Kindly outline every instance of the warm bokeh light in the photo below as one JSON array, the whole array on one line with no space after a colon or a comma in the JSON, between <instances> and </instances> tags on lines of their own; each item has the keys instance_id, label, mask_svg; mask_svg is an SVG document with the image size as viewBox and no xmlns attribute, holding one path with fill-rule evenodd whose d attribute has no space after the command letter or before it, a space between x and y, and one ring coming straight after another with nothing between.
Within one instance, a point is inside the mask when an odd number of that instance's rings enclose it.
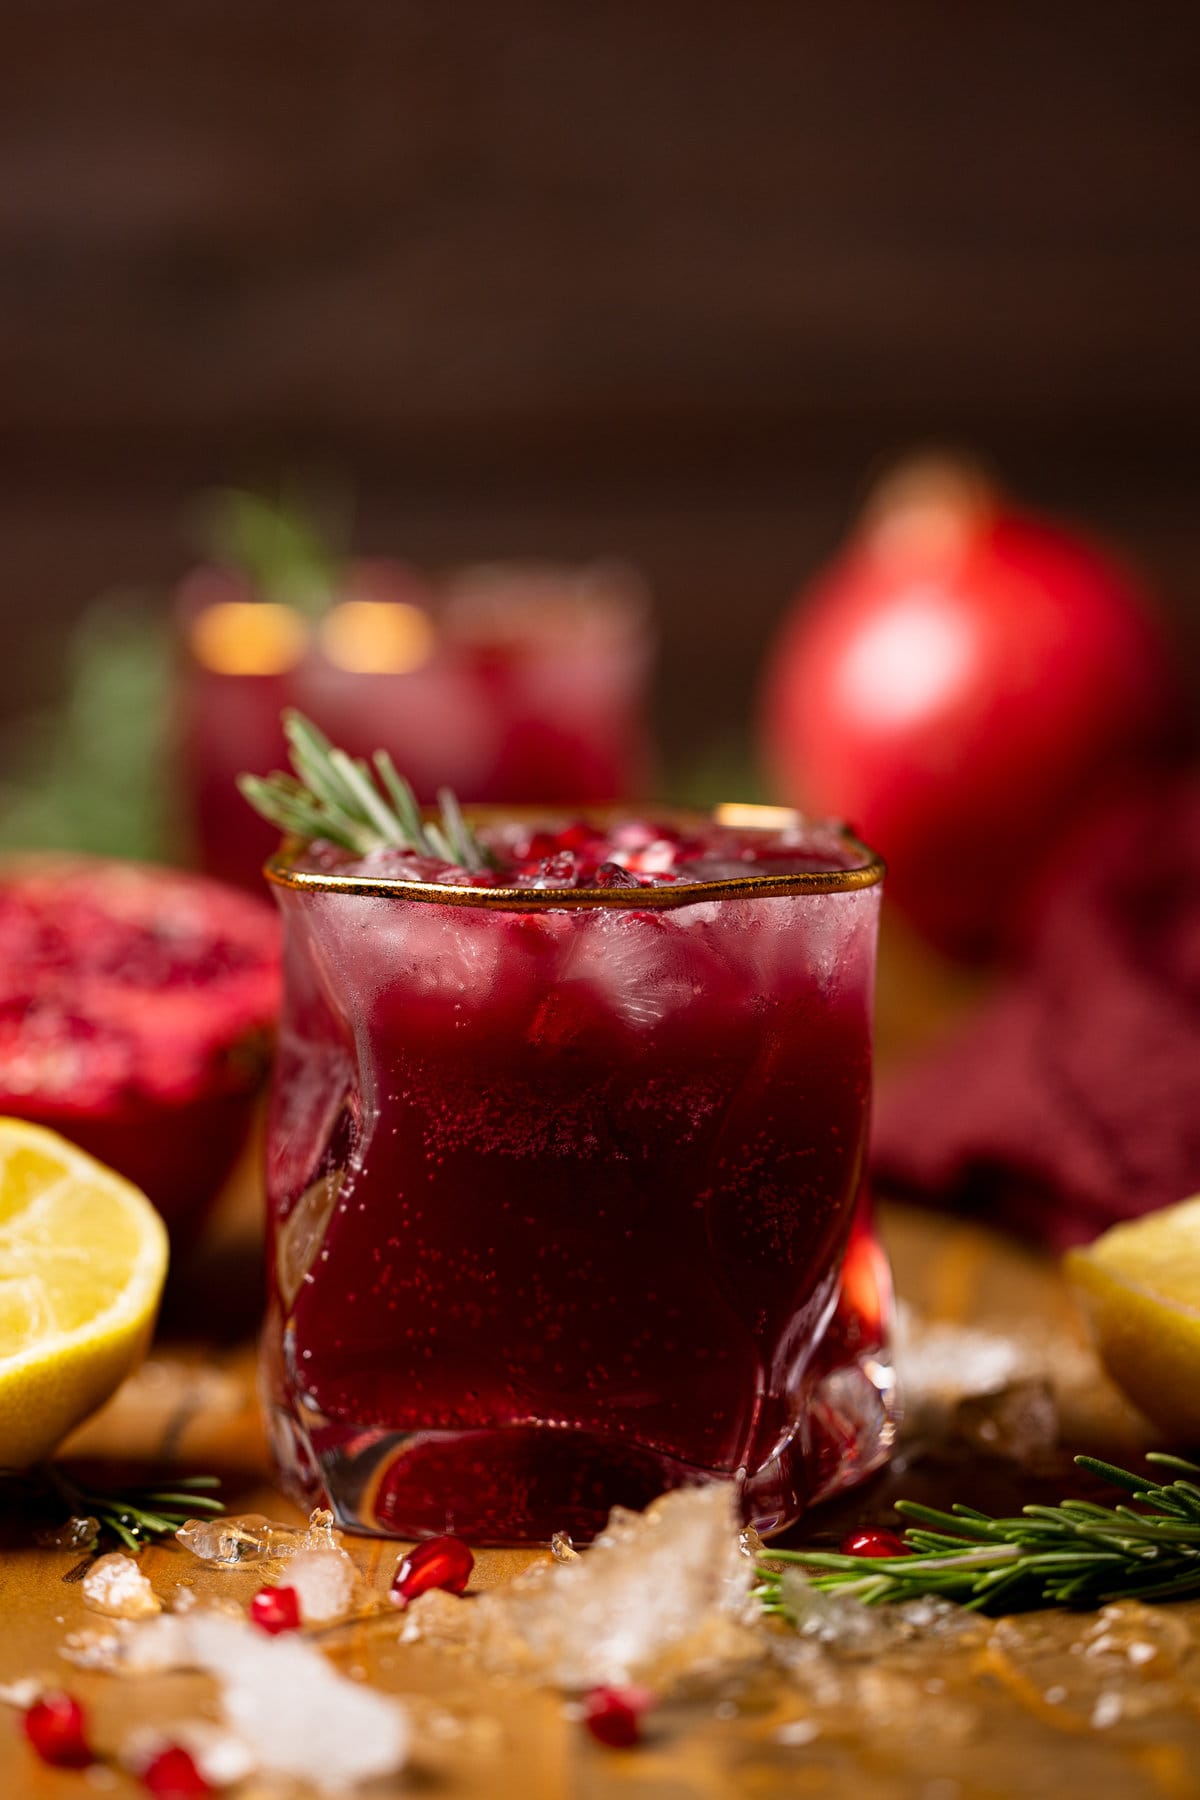
<instances>
[{"instance_id":1,"label":"warm bokeh light","mask_svg":"<svg viewBox=\"0 0 1200 1800\"><path fill-rule=\"evenodd\" d=\"M309 627L305 619L290 606L272 602L227 601L209 605L197 614L190 627L190 645L196 660L213 673L236 676L265 676L281 674L297 665L304 655L309 641Z\"/></svg>"},{"instance_id":2,"label":"warm bokeh light","mask_svg":"<svg viewBox=\"0 0 1200 1800\"><path fill-rule=\"evenodd\" d=\"M797 817L795 810L787 807L738 803L723 803L714 809L713 817L717 824L733 829L749 828L783 830L795 824Z\"/></svg>"},{"instance_id":3,"label":"warm bokeh light","mask_svg":"<svg viewBox=\"0 0 1200 1800\"><path fill-rule=\"evenodd\" d=\"M436 644L436 629L428 614L418 606L405 602L364 601L346 600L332 607L320 624L320 644L329 663L348 672L364 674L400 674L418 668L430 658Z\"/></svg>"}]
</instances>

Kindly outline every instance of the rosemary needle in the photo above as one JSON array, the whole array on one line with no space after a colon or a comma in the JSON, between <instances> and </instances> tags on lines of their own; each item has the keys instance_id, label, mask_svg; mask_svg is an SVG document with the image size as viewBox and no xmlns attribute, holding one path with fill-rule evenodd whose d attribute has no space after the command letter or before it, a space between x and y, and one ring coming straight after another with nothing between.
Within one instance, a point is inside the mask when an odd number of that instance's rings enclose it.
<instances>
[{"instance_id":1,"label":"rosemary needle","mask_svg":"<svg viewBox=\"0 0 1200 1800\"><path fill-rule=\"evenodd\" d=\"M1011 1612L1056 1605L1088 1608L1124 1598L1158 1602L1200 1593L1200 1465L1162 1453L1150 1453L1147 1461L1177 1472L1177 1478L1163 1485L1087 1456L1075 1457L1076 1465L1129 1494L1143 1511L1123 1503L1110 1508L1082 1500L1066 1500L1057 1506L1027 1505L1018 1517L996 1518L959 1504L946 1513L912 1502L898 1501L896 1510L913 1523L903 1534L908 1553L885 1559L817 1551L768 1551L759 1565L756 1595L767 1612L789 1617L789 1597L781 1566L802 1568L814 1589L851 1595L869 1606L933 1596L956 1602L970 1610Z\"/></svg>"},{"instance_id":2,"label":"rosemary needle","mask_svg":"<svg viewBox=\"0 0 1200 1800\"><path fill-rule=\"evenodd\" d=\"M293 708L283 714L283 725L294 774L274 773L264 778L244 773L238 780L239 791L254 809L283 832L311 841L321 838L361 856L383 847L404 848L443 860L475 873L494 866L494 859L465 821L457 799L449 789L439 791L441 822L424 821L409 784L397 772L386 751L377 750L370 764L334 747L314 724Z\"/></svg>"},{"instance_id":3,"label":"rosemary needle","mask_svg":"<svg viewBox=\"0 0 1200 1800\"><path fill-rule=\"evenodd\" d=\"M171 1476L166 1483L109 1490L93 1488L68 1476L59 1465L49 1465L26 1474L5 1476L0 1484L0 1494L43 1509L64 1508L74 1517L95 1519L99 1530L90 1544L80 1544L78 1548L96 1550L102 1533L116 1539L135 1555L149 1542L159 1537L173 1536L178 1527L199 1513L221 1514L226 1508L213 1491L220 1487L220 1479L214 1475Z\"/></svg>"}]
</instances>

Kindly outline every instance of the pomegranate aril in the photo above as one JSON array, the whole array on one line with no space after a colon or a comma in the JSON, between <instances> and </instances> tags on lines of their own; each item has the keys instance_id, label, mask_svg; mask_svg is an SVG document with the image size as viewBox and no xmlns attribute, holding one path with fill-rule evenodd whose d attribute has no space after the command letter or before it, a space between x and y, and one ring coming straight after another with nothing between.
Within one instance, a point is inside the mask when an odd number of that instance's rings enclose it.
<instances>
[{"instance_id":1,"label":"pomegranate aril","mask_svg":"<svg viewBox=\"0 0 1200 1800\"><path fill-rule=\"evenodd\" d=\"M212 1785L203 1776L190 1753L179 1745L168 1747L157 1754L142 1772L143 1783L157 1800L196 1800L215 1791Z\"/></svg>"},{"instance_id":2,"label":"pomegranate aril","mask_svg":"<svg viewBox=\"0 0 1200 1800\"><path fill-rule=\"evenodd\" d=\"M897 1533L885 1528L865 1528L849 1534L841 1542L839 1548L841 1554L877 1558L899 1557L909 1554L908 1547Z\"/></svg>"},{"instance_id":3,"label":"pomegranate aril","mask_svg":"<svg viewBox=\"0 0 1200 1800\"><path fill-rule=\"evenodd\" d=\"M286 1631L298 1629L301 1623L301 1614L298 1594L295 1588L283 1586L275 1588L264 1587L257 1591L250 1602L250 1617L252 1622L272 1636Z\"/></svg>"},{"instance_id":4,"label":"pomegranate aril","mask_svg":"<svg viewBox=\"0 0 1200 1800\"><path fill-rule=\"evenodd\" d=\"M41 1759L52 1766L68 1768L84 1768L94 1760L87 1741L87 1719L82 1705L66 1692L52 1692L42 1696L25 1712L23 1724L27 1737Z\"/></svg>"},{"instance_id":5,"label":"pomegranate aril","mask_svg":"<svg viewBox=\"0 0 1200 1800\"><path fill-rule=\"evenodd\" d=\"M569 851L561 851L543 859L539 864L536 873L537 881L569 883L576 878L577 864L575 856Z\"/></svg>"},{"instance_id":6,"label":"pomegranate aril","mask_svg":"<svg viewBox=\"0 0 1200 1800\"><path fill-rule=\"evenodd\" d=\"M612 1687L603 1686L591 1690L584 1698L583 1723L594 1739L610 1748L630 1748L640 1740L642 1715L654 1704L654 1696L649 1690L634 1686Z\"/></svg>"},{"instance_id":7,"label":"pomegranate aril","mask_svg":"<svg viewBox=\"0 0 1200 1800\"><path fill-rule=\"evenodd\" d=\"M452 1535L443 1535L424 1540L401 1559L391 1585L391 1595L395 1604L404 1606L425 1592L438 1589L461 1595L467 1586L474 1564L473 1553L464 1541Z\"/></svg>"},{"instance_id":8,"label":"pomegranate aril","mask_svg":"<svg viewBox=\"0 0 1200 1800\"><path fill-rule=\"evenodd\" d=\"M517 861L535 864L552 855L560 848L556 836L546 831L538 831L533 833L525 843L517 847L515 855Z\"/></svg>"}]
</instances>

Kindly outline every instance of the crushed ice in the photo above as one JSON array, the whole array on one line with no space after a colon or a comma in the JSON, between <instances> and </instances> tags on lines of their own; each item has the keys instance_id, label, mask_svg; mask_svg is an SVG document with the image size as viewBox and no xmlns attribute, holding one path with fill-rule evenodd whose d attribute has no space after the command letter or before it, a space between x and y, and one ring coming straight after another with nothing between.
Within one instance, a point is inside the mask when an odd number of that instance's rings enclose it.
<instances>
[{"instance_id":1,"label":"crushed ice","mask_svg":"<svg viewBox=\"0 0 1200 1800\"><path fill-rule=\"evenodd\" d=\"M341 1549L322 1548L298 1551L287 1564L286 1585L296 1590L302 1621L306 1624L327 1624L344 1618L356 1606L359 1590L359 1580L356 1567L349 1555Z\"/></svg>"},{"instance_id":2,"label":"crushed ice","mask_svg":"<svg viewBox=\"0 0 1200 1800\"><path fill-rule=\"evenodd\" d=\"M661 1688L676 1679L760 1657L761 1646L749 1593L754 1569L740 1549L733 1487L717 1484L667 1493L640 1514L617 1508L586 1555L536 1565L504 1588L489 1590L466 1605L438 1591L417 1599L404 1615L403 1639L464 1646L488 1669L540 1681L572 1691L635 1682Z\"/></svg>"},{"instance_id":3,"label":"crushed ice","mask_svg":"<svg viewBox=\"0 0 1200 1800\"><path fill-rule=\"evenodd\" d=\"M333 1513L319 1507L313 1511L305 1528L270 1520L260 1513L189 1520L174 1533L180 1544L199 1559L214 1566L237 1567L264 1561L289 1559L303 1552L340 1549L342 1533L335 1529Z\"/></svg>"},{"instance_id":4,"label":"crushed ice","mask_svg":"<svg viewBox=\"0 0 1200 1800\"><path fill-rule=\"evenodd\" d=\"M35 1540L40 1547L54 1549L85 1549L95 1542L100 1530L99 1521L90 1515L72 1515L59 1527L38 1531Z\"/></svg>"},{"instance_id":5,"label":"crushed ice","mask_svg":"<svg viewBox=\"0 0 1200 1800\"><path fill-rule=\"evenodd\" d=\"M397 1701L340 1673L317 1647L296 1634L268 1637L243 1617L236 1618L216 1608L195 1605L183 1613L166 1613L140 1624L119 1623L106 1634L93 1633L89 1643L69 1642L64 1654L78 1666L133 1672L201 1670L218 1681L224 1726L244 1748L254 1768L264 1775L302 1779L332 1793L399 1770L407 1756L410 1734L407 1710Z\"/></svg>"},{"instance_id":6,"label":"crushed ice","mask_svg":"<svg viewBox=\"0 0 1200 1800\"><path fill-rule=\"evenodd\" d=\"M110 1617L130 1620L150 1617L161 1610L162 1603L133 1558L120 1551L101 1556L94 1562L82 1580L82 1593L85 1604L92 1610Z\"/></svg>"}]
</instances>

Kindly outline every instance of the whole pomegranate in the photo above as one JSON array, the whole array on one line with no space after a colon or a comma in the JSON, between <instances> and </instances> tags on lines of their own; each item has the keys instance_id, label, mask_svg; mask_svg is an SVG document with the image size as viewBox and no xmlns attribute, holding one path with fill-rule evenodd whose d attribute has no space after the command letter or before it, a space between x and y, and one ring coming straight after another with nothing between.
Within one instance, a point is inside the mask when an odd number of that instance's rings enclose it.
<instances>
[{"instance_id":1,"label":"whole pomegranate","mask_svg":"<svg viewBox=\"0 0 1200 1800\"><path fill-rule=\"evenodd\" d=\"M10 859L0 866L0 1112L50 1125L145 1189L175 1233L191 1228L228 1174L245 1138L278 1007L279 961L276 919L269 905L201 877L146 865L67 856Z\"/></svg>"},{"instance_id":2,"label":"whole pomegranate","mask_svg":"<svg viewBox=\"0 0 1200 1800\"><path fill-rule=\"evenodd\" d=\"M812 811L841 815L889 861L889 897L933 940L951 952L980 953L1010 937L1031 881L1064 825L1126 764L1165 744L1180 713L1167 647L1136 583L1124 569L1071 532L1014 509L970 466L939 460L911 464L884 482L845 549L799 597L771 656L761 712L764 756L783 797Z\"/></svg>"}]
</instances>

